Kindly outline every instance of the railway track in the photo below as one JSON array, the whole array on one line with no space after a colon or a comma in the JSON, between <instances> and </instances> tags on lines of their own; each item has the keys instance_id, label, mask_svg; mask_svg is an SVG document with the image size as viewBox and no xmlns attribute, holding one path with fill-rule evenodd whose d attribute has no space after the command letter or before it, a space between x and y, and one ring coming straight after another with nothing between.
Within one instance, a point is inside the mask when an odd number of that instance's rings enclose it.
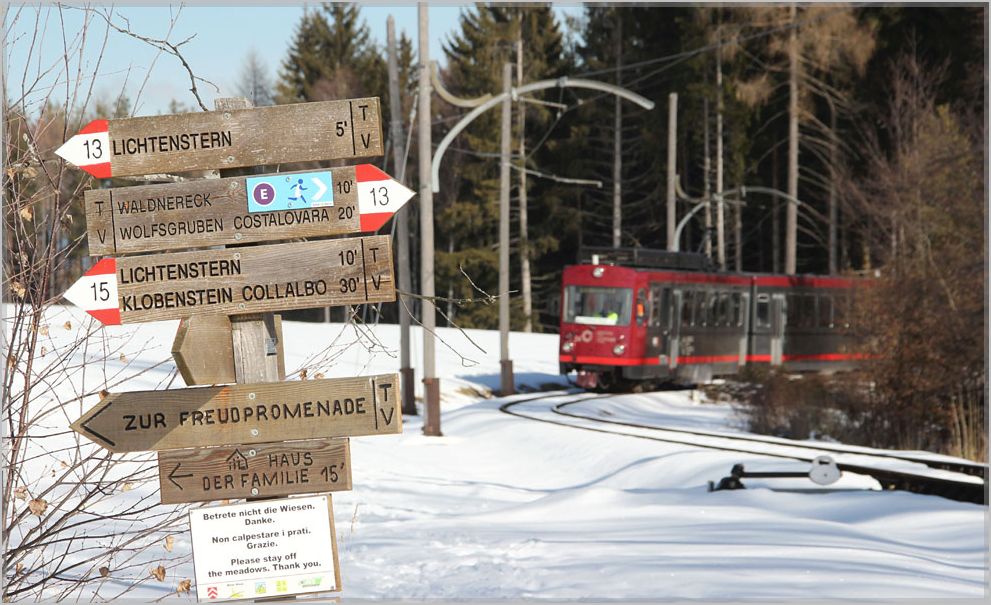
<instances>
[{"instance_id":1,"label":"railway track","mask_svg":"<svg viewBox=\"0 0 991 605\"><path fill-rule=\"evenodd\" d=\"M985 488L988 470L987 465L941 457L925 457L895 452L881 452L868 448L830 444L811 444L779 438L688 429L603 418L574 411L571 407L617 395L597 395L574 390L551 393L508 402L499 407L502 412L526 419L597 432L712 449L809 462L823 453L833 454L840 471L872 476L886 490L898 489L923 494L936 495L960 501L982 504L986 502ZM556 398L565 400L540 406L546 400Z\"/></svg>"}]
</instances>

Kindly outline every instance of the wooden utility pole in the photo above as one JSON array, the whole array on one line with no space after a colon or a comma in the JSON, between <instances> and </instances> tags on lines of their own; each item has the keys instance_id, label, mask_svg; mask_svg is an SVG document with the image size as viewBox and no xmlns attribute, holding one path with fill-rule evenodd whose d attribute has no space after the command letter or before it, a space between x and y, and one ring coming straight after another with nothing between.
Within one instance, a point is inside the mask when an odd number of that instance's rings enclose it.
<instances>
[{"instance_id":1,"label":"wooden utility pole","mask_svg":"<svg viewBox=\"0 0 991 605\"><path fill-rule=\"evenodd\" d=\"M622 112L621 99L618 95L615 100L613 181L613 247L618 248L621 244L622 205L621 203L622 171ZM619 9L614 9L614 14L616 18L615 37L616 65L616 80L617 86L621 86L622 74L622 18Z\"/></svg>"},{"instance_id":2,"label":"wooden utility pole","mask_svg":"<svg viewBox=\"0 0 991 605\"><path fill-rule=\"evenodd\" d=\"M399 290L397 294L399 298L398 311L400 323L400 363L402 410L404 415L416 415L414 377L414 371L410 364L410 314L413 302L404 294L412 291L410 269L408 213L404 207L395 215L396 227L396 242L397 266ZM387 22L388 67L390 115L390 136L393 142L393 169L399 182L405 184L405 165L402 146L401 101L400 95L395 28L393 15L388 15Z\"/></svg>"},{"instance_id":3,"label":"wooden utility pole","mask_svg":"<svg viewBox=\"0 0 991 605\"><path fill-rule=\"evenodd\" d=\"M499 226L499 322L500 338L501 394L505 396L515 393L512 361L509 356L510 303L509 294L510 199L511 105L511 95L507 94L502 103L500 171ZM512 64L505 62L503 70L503 93L510 93L512 88Z\"/></svg>"},{"instance_id":4,"label":"wooden utility pole","mask_svg":"<svg viewBox=\"0 0 991 605\"><path fill-rule=\"evenodd\" d=\"M430 166L432 154L431 133L431 104L429 45L428 5L422 2L418 7L418 23L420 64L418 102L418 145L419 163L421 250L421 279L423 343L423 366L424 400L426 404L426 416L423 426L423 434L430 436L441 436L440 401L440 387L435 366L435 331L434 240L433 195Z\"/></svg>"},{"instance_id":5,"label":"wooden utility pole","mask_svg":"<svg viewBox=\"0 0 991 605\"><path fill-rule=\"evenodd\" d=\"M797 30L797 9L793 2L790 7L790 25L788 49L790 67L789 72L789 127L787 192L789 196L786 209L785 273L790 275L796 273L797 232L797 205L795 201L798 197L798 158L799 154L798 93L799 64Z\"/></svg>"},{"instance_id":6,"label":"wooden utility pole","mask_svg":"<svg viewBox=\"0 0 991 605\"><path fill-rule=\"evenodd\" d=\"M677 132L677 105L678 97L677 93L669 93L669 100L667 167L666 202L667 250L672 251L678 250L678 245L675 239L676 219L676 154Z\"/></svg>"},{"instance_id":7,"label":"wooden utility pole","mask_svg":"<svg viewBox=\"0 0 991 605\"><path fill-rule=\"evenodd\" d=\"M519 150L520 159L519 182L519 251L521 267L521 291L524 319L523 332L532 332L532 296L528 236L528 214L525 131L525 103L519 102L518 108ZM518 9L517 15L518 23L518 32L516 48L517 70L517 86L523 86L523 42L522 38L523 20L523 11Z\"/></svg>"}]
</instances>

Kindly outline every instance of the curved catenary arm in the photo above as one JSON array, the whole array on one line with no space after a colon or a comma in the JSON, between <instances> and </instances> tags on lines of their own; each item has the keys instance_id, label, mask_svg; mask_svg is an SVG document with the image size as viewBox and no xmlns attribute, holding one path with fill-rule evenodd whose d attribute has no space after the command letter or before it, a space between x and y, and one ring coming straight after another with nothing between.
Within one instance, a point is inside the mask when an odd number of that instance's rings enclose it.
<instances>
[{"instance_id":1,"label":"curved catenary arm","mask_svg":"<svg viewBox=\"0 0 991 605\"><path fill-rule=\"evenodd\" d=\"M508 96L514 99L518 96L538 91L557 87L564 88L582 88L596 90L613 94L630 101L647 110L653 109L655 104L651 101L627 89L614 85L598 81L582 79L570 79L566 77L553 80L545 80L532 83L513 89L508 93L502 93L493 97L475 108L463 118L447 133L438 146L432 158L431 173L432 192L439 192L439 164L446 150L455 137L470 123L481 114L500 103Z\"/></svg>"}]
</instances>

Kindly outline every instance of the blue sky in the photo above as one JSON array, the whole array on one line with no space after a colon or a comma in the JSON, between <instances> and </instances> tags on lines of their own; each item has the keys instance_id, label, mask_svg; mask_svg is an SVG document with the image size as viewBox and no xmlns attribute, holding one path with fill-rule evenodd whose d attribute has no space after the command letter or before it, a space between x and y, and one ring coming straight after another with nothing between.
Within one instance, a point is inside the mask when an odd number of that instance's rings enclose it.
<instances>
[{"instance_id":1,"label":"blue sky","mask_svg":"<svg viewBox=\"0 0 991 605\"><path fill-rule=\"evenodd\" d=\"M21 94L21 81L34 82L41 73L41 83L30 93L31 109L37 109L47 90L60 102L65 98L65 71L63 63L63 21L66 43L73 53L68 70L72 84L80 64L82 74L98 74L92 90L95 98L112 99L123 89L135 105L135 115L164 114L171 98L194 107L188 75L178 60L124 34L109 30L102 17L71 7L38 6L10 7L7 14L5 54L8 95L16 100ZM215 97L232 95L245 57L252 47L257 50L274 79L303 10L303 4L274 6L256 5L217 6L181 5L114 7L110 20L122 27L129 23L131 31L150 38L167 38L174 43L195 36L180 49L196 75L218 86L199 83L200 96L210 108ZM363 3L361 12L376 42L385 45L387 16L395 17L397 32L404 32L417 44L417 12L416 3ZM432 3L430 10L431 58L443 62L442 43L457 29L459 13L469 4ZM559 20L563 13L580 14L577 3L556 5ZM81 56L79 50L83 25L88 16L89 22ZM106 36L104 59L97 63ZM174 26L169 32L169 24L178 13ZM89 78L80 82L89 87Z\"/></svg>"}]
</instances>

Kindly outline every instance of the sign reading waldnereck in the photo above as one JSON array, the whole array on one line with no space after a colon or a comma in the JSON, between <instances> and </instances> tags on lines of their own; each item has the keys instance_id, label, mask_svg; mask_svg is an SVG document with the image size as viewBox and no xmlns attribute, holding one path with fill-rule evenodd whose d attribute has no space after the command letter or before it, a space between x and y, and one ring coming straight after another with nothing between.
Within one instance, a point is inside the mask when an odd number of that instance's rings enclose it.
<instances>
[{"instance_id":1,"label":"sign reading waldnereck","mask_svg":"<svg viewBox=\"0 0 991 605\"><path fill-rule=\"evenodd\" d=\"M89 254L102 256L221 245L232 245L295 238L302 238L376 231L413 197L413 192L371 164L314 171L294 172L216 179L204 179L155 185L89 190L85 192L85 203Z\"/></svg>"},{"instance_id":2,"label":"sign reading waldnereck","mask_svg":"<svg viewBox=\"0 0 991 605\"><path fill-rule=\"evenodd\" d=\"M93 120L56 151L59 156L98 178L239 167L308 161L379 156L383 154L378 97L320 102L109 120Z\"/></svg>"}]
</instances>

